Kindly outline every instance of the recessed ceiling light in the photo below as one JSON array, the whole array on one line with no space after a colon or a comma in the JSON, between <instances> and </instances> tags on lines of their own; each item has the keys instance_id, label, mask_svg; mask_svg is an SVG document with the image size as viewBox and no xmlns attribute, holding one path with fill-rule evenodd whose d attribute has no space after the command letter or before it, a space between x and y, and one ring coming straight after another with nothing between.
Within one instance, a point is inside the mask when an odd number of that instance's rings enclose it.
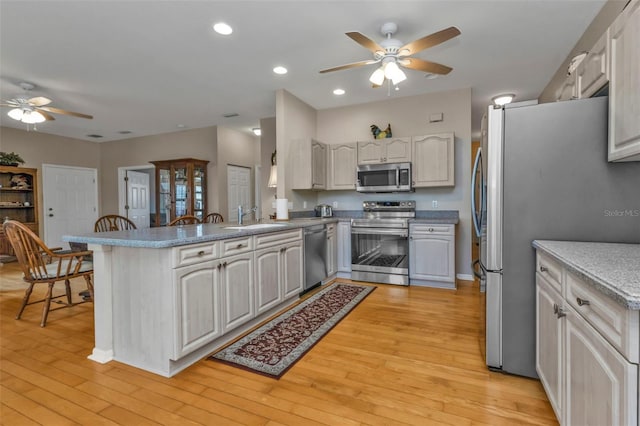
<instances>
[{"instance_id":1,"label":"recessed ceiling light","mask_svg":"<svg viewBox=\"0 0 640 426\"><path fill-rule=\"evenodd\" d=\"M512 101L515 97L515 95L513 94L502 94L496 96L492 98L492 100L495 105L502 106L512 102Z\"/></svg>"},{"instance_id":2,"label":"recessed ceiling light","mask_svg":"<svg viewBox=\"0 0 640 426\"><path fill-rule=\"evenodd\" d=\"M255 135L257 136L261 136L261 129L259 128L253 128L252 130Z\"/></svg>"},{"instance_id":3,"label":"recessed ceiling light","mask_svg":"<svg viewBox=\"0 0 640 426\"><path fill-rule=\"evenodd\" d=\"M220 22L213 25L213 29L219 34L224 35L228 35L232 34L233 30L229 25L223 22Z\"/></svg>"},{"instance_id":4,"label":"recessed ceiling light","mask_svg":"<svg viewBox=\"0 0 640 426\"><path fill-rule=\"evenodd\" d=\"M333 89L333 94L338 96L343 95L346 93L344 89L338 88L334 90Z\"/></svg>"},{"instance_id":5,"label":"recessed ceiling light","mask_svg":"<svg viewBox=\"0 0 640 426\"><path fill-rule=\"evenodd\" d=\"M275 66L277 67L273 68L273 72L277 74L282 75L286 74L288 71L285 67L281 66Z\"/></svg>"}]
</instances>

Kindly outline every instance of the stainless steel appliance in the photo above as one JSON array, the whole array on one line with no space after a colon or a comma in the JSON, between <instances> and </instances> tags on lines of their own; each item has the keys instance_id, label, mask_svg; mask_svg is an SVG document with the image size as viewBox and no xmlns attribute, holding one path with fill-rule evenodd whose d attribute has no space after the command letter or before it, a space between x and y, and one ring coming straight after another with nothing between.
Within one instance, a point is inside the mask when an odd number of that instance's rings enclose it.
<instances>
[{"instance_id":1,"label":"stainless steel appliance","mask_svg":"<svg viewBox=\"0 0 640 426\"><path fill-rule=\"evenodd\" d=\"M409 285L408 272L409 254L408 231L408 220L415 217L415 201L411 200L403 201L363 201L364 218L351 220L352 262L352 280L366 281L402 285Z\"/></svg>"},{"instance_id":2,"label":"stainless steel appliance","mask_svg":"<svg viewBox=\"0 0 640 426\"><path fill-rule=\"evenodd\" d=\"M304 261L305 277L303 293L321 284L321 281L327 277L326 257L327 255L327 232L325 224L311 226L304 228Z\"/></svg>"},{"instance_id":3,"label":"stainless steel appliance","mask_svg":"<svg viewBox=\"0 0 640 426\"><path fill-rule=\"evenodd\" d=\"M524 106L515 106L496 109L489 107L487 117L487 137L483 139L481 149L482 161L476 161L482 173L471 192L485 199L480 208L474 208L474 221L481 239L480 262L486 284L486 362L490 368L525 376L536 377L535 363L536 341L535 252L530 242L536 239L640 243L640 196L640 162L607 163L607 127L608 101L606 97L597 98Z\"/></svg>"},{"instance_id":4,"label":"stainless steel appliance","mask_svg":"<svg viewBox=\"0 0 640 426\"><path fill-rule=\"evenodd\" d=\"M412 185L411 163L395 163L379 164L359 165L357 168L357 179L356 190L359 192L409 192L413 190Z\"/></svg>"},{"instance_id":5,"label":"stainless steel appliance","mask_svg":"<svg viewBox=\"0 0 640 426\"><path fill-rule=\"evenodd\" d=\"M333 215L332 206L331 206L327 204L320 204L315 207L315 213L316 217L332 217Z\"/></svg>"}]
</instances>

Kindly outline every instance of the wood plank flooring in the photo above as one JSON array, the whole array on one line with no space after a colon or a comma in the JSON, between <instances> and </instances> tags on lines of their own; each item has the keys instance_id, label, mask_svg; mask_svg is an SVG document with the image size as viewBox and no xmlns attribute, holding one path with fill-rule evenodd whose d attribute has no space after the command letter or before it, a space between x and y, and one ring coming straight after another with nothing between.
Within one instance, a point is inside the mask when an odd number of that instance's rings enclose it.
<instances>
[{"instance_id":1,"label":"wood plank flooring","mask_svg":"<svg viewBox=\"0 0 640 426\"><path fill-rule=\"evenodd\" d=\"M380 285L358 306L278 381L213 361L202 360L173 378L165 378L115 362L102 365L86 359L93 347L93 305L89 303L51 313L46 328L39 328L41 305L27 306L22 320L14 320L23 291L0 291L0 423L4 425L272 425L475 425L558 424L539 381L491 372L484 365L479 342L480 296L476 285L461 282L457 291ZM8 264L0 268L1 279L18 281L17 264ZM78 291L85 285L77 282Z\"/></svg>"}]
</instances>

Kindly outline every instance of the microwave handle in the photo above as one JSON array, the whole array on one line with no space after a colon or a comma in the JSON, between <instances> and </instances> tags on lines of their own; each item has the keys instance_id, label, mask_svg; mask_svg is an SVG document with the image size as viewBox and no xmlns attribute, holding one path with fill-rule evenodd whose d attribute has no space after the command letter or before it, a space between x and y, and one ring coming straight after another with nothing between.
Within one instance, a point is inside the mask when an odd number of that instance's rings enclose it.
<instances>
[{"instance_id":1,"label":"microwave handle","mask_svg":"<svg viewBox=\"0 0 640 426\"><path fill-rule=\"evenodd\" d=\"M396 166L396 187L399 188L400 186L400 167L398 166Z\"/></svg>"}]
</instances>

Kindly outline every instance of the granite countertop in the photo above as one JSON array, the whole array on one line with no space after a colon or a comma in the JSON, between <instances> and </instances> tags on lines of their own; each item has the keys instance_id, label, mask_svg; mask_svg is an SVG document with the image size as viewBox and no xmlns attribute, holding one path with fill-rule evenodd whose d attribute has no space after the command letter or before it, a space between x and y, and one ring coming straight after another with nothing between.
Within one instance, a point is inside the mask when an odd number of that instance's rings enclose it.
<instances>
[{"instance_id":1,"label":"granite countertop","mask_svg":"<svg viewBox=\"0 0 640 426\"><path fill-rule=\"evenodd\" d=\"M62 240L66 242L74 242L92 244L130 247L151 248L166 248L218 240L229 239L251 235L282 231L310 226L322 223L336 223L338 218L300 218L287 221L267 221L256 224L251 222L241 227L234 223L203 224L191 225L155 227L124 231L118 231L72 235L63 235ZM261 228L252 228L251 225L266 225L267 223L274 226Z\"/></svg>"},{"instance_id":2,"label":"granite countertop","mask_svg":"<svg viewBox=\"0 0 640 426\"><path fill-rule=\"evenodd\" d=\"M289 221L265 221L258 224L249 223L240 227L234 223L227 223L156 227L125 231L119 231L73 235L63 235L62 240L66 242L72 242L103 245L149 248L165 248L240 237L306 227L324 223L333 223L349 221L353 218L359 218L363 216L362 211L336 211L334 217L324 218L308 216L308 211L302 215L293 213ZM459 220L458 211L437 210L439 211L416 211L416 219L411 219L410 222L425 223L442 223L457 224ZM263 225L271 224L277 226L258 228L251 228L251 225Z\"/></svg>"},{"instance_id":3,"label":"granite countertop","mask_svg":"<svg viewBox=\"0 0 640 426\"><path fill-rule=\"evenodd\" d=\"M534 240L533 246L560 261L570 270L583 278L590 284L622 305L629 309L640 310L640 244L580 242L540 240Z\"/></svg>"}]
</instances>

